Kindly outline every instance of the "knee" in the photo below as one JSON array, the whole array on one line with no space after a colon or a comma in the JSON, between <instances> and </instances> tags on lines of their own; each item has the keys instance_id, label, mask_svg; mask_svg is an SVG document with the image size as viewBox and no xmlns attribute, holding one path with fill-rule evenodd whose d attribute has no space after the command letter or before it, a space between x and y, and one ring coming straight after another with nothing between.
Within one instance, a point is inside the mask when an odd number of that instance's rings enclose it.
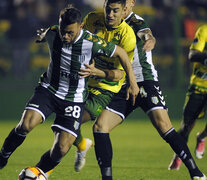
<instances>
[{"instance_id":1,"label":"knee","mask_svg":"<svg viewBox=\"0 0 207 180\"><path fill-rule=\"evenodd\" d=\"M52 155L56 160L56 158L60 159L64 156L66 155L69 150L69 146L66 144L60 142L58 143L54 146L54 147L52 151Z\"/></svg>"},{"instance_id":2,"label":"knee","mask_svg":"<svg viewBox=\"0 0 207 180\"><path fill-rule=\"evenodd\" d=\"M93 132L100 132L109 133L110 132L109 128L106 128L108 127L104 124L97 122L93 125Z\"/></svg>"},{"instance_id":3,"label":"knee","mask_svg":"<svg viewBox=\"0 0 207 180\"><path fill-rule=\"evenodd\" d=\"M183 132L181 131L190 132L191 131L194 125L195 122L196 121L191 118L187 118L185 117L181 124L181 126L180 131Z\"/></svg>"},{"instance_id":4,"label":"knee","mask_svg":"<svg viewBox=\"0 0 207 180\"><path fill-rule=\"evenodd\" d=\"M22 134L27 134L36 126L42 122L42 118L41 115L35 112L31 111L27 111L25 112L24 112L21 119L19 123L16 127L16 131L21 133Z\"/></svg>"},{"instance_id":5,"label":"knee","mask_svg":"<svg viewBox=\"0 0 207 180\"><path fill-rule=\"evenodd\" d=\"M58 147L59 151L62 156L65 156L69 150L70 146L71 145L60 143L59 143Z\"/></svg>"},{"instance_id":6,"label":"knee","mask_svg":"<svg viewBox=\"0 0 207 180\"><path fill-rule=\"evenodd\" d=\"M188 127L186 126L190 126L194 124L196 120L196 118L194 118L191 116L192 117L188 116L184 116L183 123L182 121L183 126Z\"/></svg>"},{"instance_id":7,"label":"knee","mask_svg":"<svg viewBox=\"0 0 207 180\"><path fill-rule=\"evenodd\" d=\"M16 132L23 134L27 135L25 134L27 134L34 128L32 124L28 122L22 121L24 122L21 122L17 125L15 131L16 129Z\"/></svg>"}]
</instances>

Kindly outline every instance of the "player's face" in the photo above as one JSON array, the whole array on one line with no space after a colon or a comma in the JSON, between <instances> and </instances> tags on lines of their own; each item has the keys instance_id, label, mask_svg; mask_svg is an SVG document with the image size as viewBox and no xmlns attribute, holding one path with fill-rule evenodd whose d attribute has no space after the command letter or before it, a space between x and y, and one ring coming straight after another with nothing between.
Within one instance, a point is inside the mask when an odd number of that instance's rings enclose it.
<instances>
[{"instance_id":1,"label":"player's face","mask_svg":"<svg viewBox=\"0 0 207 180\"><path fill-rule=\"evenodd\" d=\"M122 4L118 3L109 3L106 1L104 5L104 12L105 18L105 22L107 26L112 27L118 26L121 22L122 17L124 12L124 6L123 8Z\"/></svg>"},{"instance_id":2,"label":"player's face","mask_svg":"<svg viewBox=\"0 0 207 180\"><path fill-rule=\"evenodd\" d=\"M130 13L132 12L132 8L134 7L136 0L126 0L126 5L124 9L123 18L127 18Z\"/></svg>"},{"instance_id":3,"label":"player's face","mask_svg":"<svg viewBox=\"0 0 207 180\"><path fill-rule=\"evenodd\" d=\"M80 24L76 22L76 23L68 25L64 25L64 24L60 22L60 37L63 42L69 44L75 42L75 41L79 35L80 34L81 26Z\"/></svg>"}]
</instances>

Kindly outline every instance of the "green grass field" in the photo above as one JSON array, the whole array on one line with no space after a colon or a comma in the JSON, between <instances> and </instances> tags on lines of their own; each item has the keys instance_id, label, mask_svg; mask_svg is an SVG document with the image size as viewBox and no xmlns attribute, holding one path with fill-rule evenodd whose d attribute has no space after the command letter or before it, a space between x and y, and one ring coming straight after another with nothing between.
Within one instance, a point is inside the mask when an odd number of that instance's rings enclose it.
<instances>
[{"instance_id":1,"label":"green grass field","mask_svg":"<svg viewBox=\"0 0 207 180\"><path fill-rule=\"evenodd\" d=\"M113 145L114 154L113 155L113 170L114 180L167 180L186 180L190 179L188 172L184 165L182 165L180 171L168 171L167 168L172 157L173 153L169 145L162 140L156 131L148 120L144 120L134 121L128 120L118 127L111 133L111 137ZM50 128L52 121L49 121L41 125L32 131L28 136L24 143L14 152L9 161L7 166L2 170L0 170L0 180L16 180L20 171L27 166L35 165L39 160L42 154L51 147L53 140L53 134ZM101 179L99 168L96 161L94 150L93 148L87 153L87 163L85 167L81 172L77 173L73 170L73 165L75 153L75 149L73 146L70 151L55 170L49 179L52 180L97 180ZM5 138L16 123L15 121L10 122L0 121L0 145L1 147ZM193 153L196 142L195 139L196 132L202 129L205 124L205 120L197 123L191 134L188 145ZM89 138L93 138L91 131L92 127L92 123L90 122L82 126L83 134ZM206 162L207 155L201 160L195 159L197 164L204 173L207 174L207 160ZM179 122L173 120L173 124L176 129L179 127Z\"/></svg>"}]
</instances>

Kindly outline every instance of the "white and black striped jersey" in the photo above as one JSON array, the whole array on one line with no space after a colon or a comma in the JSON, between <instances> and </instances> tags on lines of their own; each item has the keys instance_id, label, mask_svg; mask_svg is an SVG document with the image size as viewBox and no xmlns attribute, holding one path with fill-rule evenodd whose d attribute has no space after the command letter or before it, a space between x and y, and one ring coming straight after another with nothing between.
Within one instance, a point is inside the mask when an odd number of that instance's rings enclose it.
<instances>
[{"instance_id":1,"label":"white and black striped jersey","mask_svg":"<svg viewBox=\"0 0 207 180\"><path fill-rule=\"evenodd\" d=\"M133 63L132 64L136 79L137 82L141 82L147 80L151 80L158 81L157 71L156 71L152 61L152 54L150 50L150 52L146 52L142 50L144 42L144 41L139 38L137 34L139 32L144 30L149 29L149 28L145 22L144 19L132 12L125 20L132 28L134 30L136 37L136 47L135 47Z\"/></svg>"},{"instance_id":2,"label":"white and black striped jersey","mask_svg":"<svg viewBox=\"0 0 207 180\"><path fill-rule=\"evenodd\" d=\"M52 26L47 32L46 37L45 37L48 44L50 56L50 62L47 71L41 77L39 83L44 87L48 89L58 97L62 99L74 102L83 102L87 99L88 91L88 87L87 78L80 78L78 74L81 68L85 68L84 64L90 64L93 57L100 55L110 57L114 54L116 47L115 43L108 42L97 36L85 30L81 30L81 32L79 36L73 44L67 44L62 42L59 36L59 30L58 26Z\"/></svg>"}]
</instances>

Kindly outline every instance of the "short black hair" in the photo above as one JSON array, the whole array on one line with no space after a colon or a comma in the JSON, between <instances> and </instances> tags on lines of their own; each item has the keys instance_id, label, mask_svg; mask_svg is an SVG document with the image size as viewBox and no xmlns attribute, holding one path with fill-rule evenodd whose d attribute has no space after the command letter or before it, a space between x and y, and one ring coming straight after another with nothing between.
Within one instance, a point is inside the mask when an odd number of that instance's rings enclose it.
<instances>
[{"instance_id":1,"label":"short black hair","mask_svg":"<svg viewBox=\"0 0 207 180\"><path fill-rule=\"evenodd\" d=\"M118 3L122 5L124 7L126 4L126 0L105 0L106 3Z\"/></svg>"},{"instance_id":2,"label":"short black hair","mask_svg":"<svg viewBox=\"0 0 207 180\"><path fill-rule=\"evenodd\" d=\"M74 5L69 4L67 7L62 10L61 10L59 18L61 18L63 24L64 23L66 25L74 24L75 23L79 23L80 25L81 21L81 14L79 10L76 8L72 6Z\"/></svg>"}]
</instances>

